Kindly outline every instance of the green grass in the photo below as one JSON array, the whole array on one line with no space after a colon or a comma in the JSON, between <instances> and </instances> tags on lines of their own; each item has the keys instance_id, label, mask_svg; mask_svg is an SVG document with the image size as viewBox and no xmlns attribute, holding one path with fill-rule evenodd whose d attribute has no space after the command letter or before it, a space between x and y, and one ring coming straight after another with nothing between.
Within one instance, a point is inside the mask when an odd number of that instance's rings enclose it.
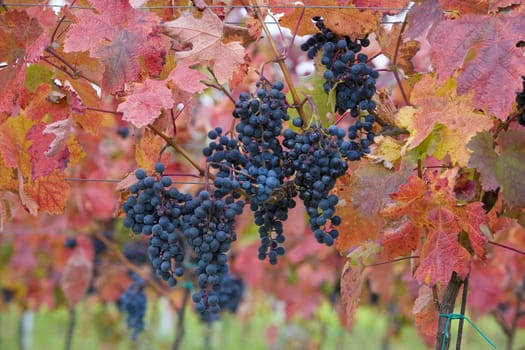
<instances>
[{"instance_id":1,"label":"green grass","mask_svg":"<svg viewBox=\"0 0 525 350\"><path fill-rule=\"evenodd\" d=\"M283 314L279 309L279 305L269 302L258 303L249 315L240 316L226 315L209 329L198 320L192 312L187 312L185 320L185 334L181 349L188 350L199 349L222 350L251 349L255 350L324 349L387 349L391 350L414 349L427 349L418 336L413 328L408 325L390 324L388 316L371 307L361 307L358 311L355 324L351 332L345 331L339 324L338 316L329 304L323 304L315 316L309 319L294 318L291 322L286 322ZM171 349L176 329L176 319L165 302L160 301L149 307L146 328L135 343L129 339L130 333L125 327L125 322L114 305L103 305L99 303L87 302L79 306L76 311L76 324L71 350L138 350ZM70 317L66 309L50 311L42 310L35 313L29 338L33 344L28 349L48 350L65 349L65 338ZM19 349L21 311L12 305L0 315L0 349L15 350ZM475 321L483 332L496 343L499 349L505 349L505 339L499 327L490 317ZM466 323L462 349L492 349L489 345ZM275 340L271 347L266 343L267 329L272 326L277 330ZM525 336L521 330L515 345L525 345ZM453 321L453 332L455 332L457 321Z\"/></svg>"}]
</instances>

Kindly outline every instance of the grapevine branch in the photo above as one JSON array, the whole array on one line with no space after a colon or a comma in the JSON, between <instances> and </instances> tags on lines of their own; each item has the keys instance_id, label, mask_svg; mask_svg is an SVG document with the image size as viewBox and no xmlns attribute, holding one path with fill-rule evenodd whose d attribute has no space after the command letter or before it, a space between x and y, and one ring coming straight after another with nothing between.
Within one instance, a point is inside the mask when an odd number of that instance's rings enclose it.
<instances>
[{"instance_id":1,"label":"grapevine branch","mask_svg":"<svg viewBox=\"0 0 525 350\"><path fill-rule=\"evenodd\" d=\"M196 162L193 159L186 150L174 142L174 140L166 135L160 130L154 126L150 124L149 123L148 128L151 130L156 134L165 140L166 143L168 144L183 156L187 161L191 163L192 166L196 168L201 176L205 176L206 172L204 168L202 167Z\"/></svg>"},{"instance_id":2,"label":"grapevine branch","mask_svg":"<svg viewBox=\"0 0 525 350\"><path fill-rule=\"evenodd\" d=\"M392 65L391 70L393 73L395 78L406 105L410 105L410 103L407 96L405 91L404 90L398 71L397 66L397 62L399 50L401 45L402 35L406 28L407 22L405 17L405 20L403 21L401 29L398 37L396 46L393 59L393 67Z\"/></svg>"},{"instance_id":3,"label":"grapevine branch","mask_svg":"<svg viewBox=\"0 0 525 350\"><path fill-rule=\"evenodd\" d=\"M173 342L172 350L177 350L181 347L183 337L185 333L184 321L186 305L189 299L190 293L190 289L185 288L183 297L182 306L178 309L177 314L177 319L176 330L177 328L174 344Z\"/></svg>"},{"instance_id":4,"label":"grapevine branch","mask_svg":"<svg viewBox=\"0 0 525 350\"><path fill-rule=\"evenodd\" d=\"M459 292L461 286L463 282L456 272L453 272L444 293L443 299L441 301L439 305L439 315L447 315L453 313L456 299ZM446 329L447 321L447 317L439 317L437 333L436 334L436 350L449 349L450 343L450 323L448 329Z\"/></svg>"},{"instance_id":5,"label":"grapevine branch","mask_svg":"<svg viewBox=\"0 0 525 350\"><path fill-rule=\"evenodd\" d=\"M305 124L309 124L309 119L306 115L302 104L294 84L284 60L283 56L279 52L271 34L261 14L258 6L253 6L254 11L258 19L261 24L266 35L267 39L274 54L276 58L285 80L288 86L290 92L292 96L294 107Z\"/></svg>"}]
</instances>

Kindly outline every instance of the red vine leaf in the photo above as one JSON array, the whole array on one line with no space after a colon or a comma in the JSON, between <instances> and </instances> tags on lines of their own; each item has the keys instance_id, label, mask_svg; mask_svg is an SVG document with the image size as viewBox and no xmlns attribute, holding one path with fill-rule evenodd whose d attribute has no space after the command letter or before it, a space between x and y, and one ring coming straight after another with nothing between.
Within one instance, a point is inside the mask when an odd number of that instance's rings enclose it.
<instances>
[{"instance_id":1,"label":"red vine leaf","mask_svg":"<svg viewBox=\"0 0 525 350\"><path fill-rule=\"evenodd\" d=\"M60 285L67 299L69 307L73 307L80 301L87 291L92 278L93 266L92 260L88 259L82 248L78 247L74 251L67 262L66 268L61 278Z\"/></svg>"},{"instance_id":2,"label":"red vine leaf","mask_svg":"<svg viewBox=\"0 0 525 350\"><path fill-rule=\"evenodd\" d=\"M133 92L127 96L126 100L118 106L117 111L123 113L123 120L129 121L138 128L148 125L160 116L162 108L169 109L173 107L174 102L172 97L171 90L166 87L166 82L148 79L143 84L138 83L133 86Z\"/></svg>"},{"instance_id":3,"label":"red vine leaf","mask_svg":"<svg viewBox=\"0 0 525 350\"><path fill-rule=\"evenodd\" d=\"M176 53L178 62L203 63L207 63L212 68L219 83L225 83L244 61L244 47L238 42L234 42L224 43L222 39L224 28L224 23L209 9L205 9L201 18L195 18L191 12L183 12L178 19L162 24L163 28L166 34L175 40L180 48Z\"/></svg>"},{"instance_id":4,"label":"red vine leaf","mask_svg":"<svg viewBox=\"0 0 525 350\"><path fill-rule=\"evenodd\" d=\"M433 300L433 293L431 288L423 284L419 289L418 294L413 309L413 313L415 316L415 324L419 332L427 345L432 346L436 343L436 334L438 326L438 310L436 305Z\"/></svg>"},{"instance_id":5,"label":"red vine leaf","mask_svg":"<svg viewBox=\"0 0 525 350\"><path fill-rule=\"evenodd\" d=\"M465 14L455 20L442 21L429 36L431 51L432 64L441 82L447 79L459 68L459 74L457 78L457 90L460 95L474 92L474 101L477 108L484 109L490 114L503 119L511 112L516 91L521 90L521 81L517 77L525 73L523 62L523 49L516 47L516 42L523 39L523 34L525 30L525 13L518 11L513 11L509 13L499 13L495 16L484 14Z\"/></svg>"},{"instance_id":6,"label":"red vine leaf","mask_svg":"<svg viewBox=\"0 0 525 350\"><path fill-rule=\"evenodd\" d=\"M383 234L380 238L380 243L388 259L392 259L397 257L410 255L412 251L415 251L420 242L420 238L423 232L420 228L415 225L410 221L407 221L397 227L383 230Z\"/></svg>"},{"instance_id":7,"label":"red vine leaf","mask_svg":"<svg viewBox=\"0 0 525 350\"><path fill-rule=\"evenodd\" d=\"M420 264L414 273L419 282L434 285L439 282L447 283L452 272L456 271L461 277L465 277L470 267L471 256L467 248L472 248L474 254L481 258L485 257L487 240L480 228L488 223L488 218L483 210L480 202L470 203L465 206L457 206L452 187L447 177L454 173L438 175L428 172L422 178L411 176L408 183L400 187L399 191L391 196L397 202L386 207L380 214L391 221L385 230L380 242L386 243L386 253L393 259L396 253L407 255L415 249L420 250ZM458 240L458 235L462 229L468 234L470 246L461 244Z\"/></svg>"},{"instance_id":8,"label":"red vine leaf","mask_svg":"<svg viewBox=\"0 0 525 350\"><path fill-rule=\"evenodd\" d=\"M104 63L105 69L102 81L102 89L103 95L119 91L124 88L124 84L139 80L141 75L141 68L138 61L139 57L148 56L147 62L157 57L160 62L166 53L166 49L156 44L160 36L158 28L160 21L153 13L132 8L127 0L120 0L109 1L101 0L89 0L96 11L80 10L82 15L76 15L76 21L67 32L64 44L64 51L68 52L89 50L92 57L97 57ZM158 74L158 68L155 64L154 73Z\"/></svg>"},{"instance_id":9,"label":"red vine leaf","mask_svg":"<svg viewBox=\"0 0 525 350\"><path fill-rule=\"evenodd\" d=\"M67 166L69 155L65 142L61 147L57 144L54 145L55 142L60 142L53 135L48 132L48 127L54 124L48 124L38 123L31 128L26 135L26 139L32 141L32 144L28 150L30 156L32 167L32 178L35 179L50 174L56 169L63 171ZM49 153L50 150L55 152L53 154ZM60 121L56 123L62 123L65 121ZM65 120L67 123L68 119Z\"/></svg>"},{"instance_id":10,"label":"red vine leaf","mask_svg":"<svg viewBox=\"0 0 525 350\"><path fill-rule=\"evenodd\" d=\"M29 184L27 189L28 193L36 202L40 211L44 211L53 214L61 214L64 212L66 203L70 189L70 186L66 180L65 174L57 170L56 169L53 173L39 178L33 183Z\"/></svg>"},{"instance_id":11,"label":"red vine leaf","mask_svg":"<svg viewBox=\"0 0 525 350\"><path fill-rule=\"evenodd\" d=\"M342 308L342 312L339 314L345 327L348 329L352 328L354 318L359 302L362 286L363 265L352 266L348 262L343 269L340 282L341 288L341 297L340 301Z\"/></svg>"},{"instance_id":12,"label":"red vine leaf","mask_svg":"<svg viewBox=\"0 0 525 350\"><path fill-rule=\"evenodd\" d=\"M419 282L433 286L440 282L446 284L454 270L463 280L469 272L471 255L458 241L458 236L459 228L454 219L454 214L444 208L436 207L428 213L428 217L433 229L429 233L420 253L420 264L414 275Z\"/></svg>"},{"instance_id":13,"label":"red vine leaf","mask_svg":"<svg viewBox=\"0 0 525 350\"><path fill-rule=\"evenodd\" d=\"M180 89L186 92L193 94L197 93L202 92L205 87L200 81L209 79L203 74L196 70L190 68L191 66L196 64L196 62L183 61L178 63L176 67L170 73L167 80L171 80Z\"/></svg>"},{"instance_id":14,"label":"red vine leaf","mask_svg":"<svg viewBox=\"0 0 525 350\"><path fill-rule=\"evenodd\" d=\"M375 239L378 235L381 224L380 220L375 220L373 216L363 215L352 202L352 195L351 176L346 174L338 179L332 192L339 197L339 202L336 207L336 214L342 218L341 224L337 227L340 234L334 244L341 255L346 255L348 250L360 243Z\"/></svg>"},{"instance_id":15,"label":"red vine leaf","mask_svg":"<svg viewBox=\"0 0 525 350\"><path fill-rule=\"evenodd\" d=\"M408 28L403 35L408 38L414 39L418 38L425 33L432 33L434 28L443 18L443 12L439 3L438 0L427 0L413 5L407 14Z\"/></svg>"}]
</instances>

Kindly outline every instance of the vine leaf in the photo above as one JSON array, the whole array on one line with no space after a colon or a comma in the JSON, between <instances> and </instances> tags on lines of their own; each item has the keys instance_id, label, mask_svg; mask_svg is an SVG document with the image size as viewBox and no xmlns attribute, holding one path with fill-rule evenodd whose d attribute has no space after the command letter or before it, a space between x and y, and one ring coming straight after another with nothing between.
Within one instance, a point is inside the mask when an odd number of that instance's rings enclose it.
<instances>
[{"instance_id":1,"label":"vine leaf","mask_svg":"<svg viewBox=\"0 0 525 350\"><path fill-rule=\"evenodd\" d=\"M47 212L51 214L61 214L64 212L66 203L70 190L70 186L66 180L66 174L55 169L54 172L48 175L43 176L28 184L27 189L28 194L36 201L39 210Z\"/></svg>"},{"instance_id":2,"label":"vine leaf","mask_svg":"<svg viewBox=\"0 0 525 350\"><path fill-rule=\"evenodd\" d=\"M289 28L293 30L296 26L297 22L301 19L298 28L297 35L301 35L312 34L319 31L311 20L312 17L318 16L322 17L326 26L333 32L340 35L347 35L354 39L362 37L374 31L378 28L380 20L380 14L372 11L363 11L353 8L338 8L337 0L306 0L301 2L304 4L304 13L301 18L303 11L303 7L299 6L295 7L294 11L283 16L279 21L282 26ZM334 7L315 7L318 6L325 6L328 5Z\"/></svg>"},{"instance_id":3,"label":"vine leaf","mask_svg":"<svg viewBox=\"0 0 525 350\"><path fill-rule=\"evenodd\" d=\"M497 189L499 187L499 183L496 177L495 170L496 164L498 157L497 153L493 150L493 140L492 135L488 132L480 132L471 139L467 145L472 151L468 164L469 167L477 169L481 176L480 180L483 191L489 191Z\"/></svg>"},{"instance_id":4,"label":"vine leaf","mask_svg":"<svg viewBox=\"0 0 525 350\"><path fill-rule=\"evenodd\" d=\"M41 121L47 114L52 121L54 121L66 119L71 114L71 107L68 102L66 96L56 91L52 91L51 85L47 83L43 83L38 85L33 95L32 94L29 102L25 109L26 116L36 121Z\"/></svg>"},{"instance_id":5,"label":"vine leaf","mask_svg":"<svg viewBox=\"0 0 525 350\"><path fill-rule=\"evenodd\" d=\"M525 14L521 11L513 11L509 13L499 13L495 16L490 14L466 14L454 20L446 20L439 23L428 37L431 47L431 56L432 64L440 81L448 79L459 66L459 74L457 78L457 90L459 95L474 93L475 108L484 109L490 114L503 119L511 112L515 96L515 92L521 89L521 80L516 78L525 73L525 68L523 58L523 49L516 47L515 43L522 39L525 31Z\"/></svg>"},{"instance_id":6,"label":"vine leaf","mask_svg":"<svg viewBox=\"0 0 525 350\"><path fill-rule=\"evenodd\" d=\"M124 84L139 80L141 76L141 69L138 58L142 56L146 60L145 65L151 74L158 74L160 70L158 65L150 63L157 61L162 62L166 52L159 29L160 19L153 13L132 8L127 0L106 1L102 0L89 0L96 11L81 10L81 15L76 16L76 23L72 24L66 35L64 46L65 52L84 51L89 51L91 56L100 59L105 67L102 82L102 94L104 95L120 91L124 88Z\"/></svg>"},{"instance_id":7,"label":"vine leaf","mask_svg":"<svg viewBox=\"0 0 525 350\"><path fill-rule=\"evenodd\" d=\"M378 38L378 42L381 47L382 53L392 61L394 57L396 49L398 37L399 37L403 25L398 23L393 25L391 29L388 32L385 27L379 27L377 34ZM414 64L412 63L412 59L419 50L420 45L418 41L414 40L410 40L400 43L396 65L403 70L406 75L410 75L414 73Z\"/></svg>"},{"instance_id":8,"label":"vine leaf","mask_svg":"<svg viewBox=\"0 0 525 350\"><path fill-rule=\"evenodd\" d=\"M471 257L469 253L458 241L458 237L459 227L454 217L454 213L445 208L435 207L427 215L431 229L421 250L420 257L420 264L414 275L419 282L434 286L439 282L446 284L450 277L451 273L455 271L462 279L466 277L470 268L470 261Z\"/></svg>"},{"instance_id":9,"label":"vine leaf","mask_svg":"<svg viewBox=\"0 0 525 350\"><path fill-rule=\"evenodd\" d=\"M0 42L0 62L6 62L7 66L0 70L0 88L2 92L0 95L0 113L7 115L12 114L17 102L20 93L25 89L26 67L28 62L32 62L38 59L43 52L45 45L49 39L39 23L37 19L30 17L26 11L14 10L0 13L0 36L2 39ZM0 115L0 121L2 121L4 116Z\"/></svg>"},{"instance_id":10,"label":"vine leaf","mask_svg":"<svg viewBox=\"0 0 525 350\"><path fill-rule=\"evenodd\" d=\"M140 140L135 150L135 159L138 167L144 169L149 172L152 171L162 148L164 146L165 142L161 137L155 134L148 129L146 129L143 136ZM133 177L132 178L136 181L133 173Z\"/></svg>"},{"instance_id":11,"label":"vine leaf","mask_svg":"<svg viewBox=\"0 0 525 350\"><path fill-rule=\"evenodd\" d=\"M395 8L405 8L409 1L405 0L390 0L386 3L387 5L385 7L385 2L381 0L338 0L338 5L341 6L346 5L350 3L357 7L366 7L379 8L375 11L379 11L382 14L394 15L400 12L400 10L395 10Z\"/></svg>"},{"instance_id":12,"label":"vine leaf","mask_svg":"<svg viewBox=\"0 0 525 350\"><path fill-rule=\"evenodd\" d=\"M404 37L414 39L419 38L424 33L432 33L434 28L443 18L443 11L438 0L427 0L413 5L407 15L408 25L409 23L408 29L404 32Z\"/></svg>"},{"instance_id":13,"label":"vine leaf","mask_svg":"<svg viewBox=\"0 0 525 350\"><path fill-rule=\"evenodd\" d=\"M470 152L466 146L468 142L476 133L490 129L493 124L490 118L481 113L475 112L475 108L470 94L458 96L456 92L454 79L450 79L443 84L439 84L431 75L425 75L416 85L411 96L411 102L418 107L407 106L401 109L398 115L399 124L410 132L410 136L405 147L409 149L413 149L422 143L438 125L437 132L440 137L434 137L433 155L442 160L446 155L450 156L451 160L461 166L466 166L469 160Z\"/></svg>"},{"instance_id":14,"label":"vine leaf","mask_svg":"<svg viewBox=\"0 0 525 350\"><path fill-rule=\"evenodd\" d=\"M335 246L341 255L346 255L348 250L361 243L371 240L373 241L377 236L382 223L371 216L363 215L352 202L352 180L350 174L346 174L338 179L332 193L339 197L339 202L336 207L336 214L342 218L342 223L338 226L339 236L335 242Z\"/></svg>"},{"instance_id":15,"label":"vine leaf","mask_svg":"<svg viewBox=\"0 0 525 350\"><path fill-rule=\"evenodd\" d=\"M82 247L77 247L69 258L65 269L62 275L60 283L61 288L63 291L68 303L69 307L73 307L80 301L87 291L92 278L93 266L93 262L86 255Z\"/></svg>"},{"instance_id":16,"label":"vine leaf","mask_svg":"<svg viewBox=\"0 0 525 350\"><path fill-rule=\"evenodd\" d=\"M415 301L412 311L415 317L415 324L425 343L429 346L434 346L436 339L435 335L438 327L438 310L433 300L433 293L431 288L426 285L421 285L418 291L418 296Z\"/></svg>"},{"instance_id":17,"label":"vine leaf","mask_svg":"<svg viewBox=\"0 0 525 350\"><path fill-rule=\"evenodd\" d=\"M423 233L419 227L412 222L408 220L393 228L388 228L383 231L383 234L380 239L380 243L384 250L385 255L390 259L396 258L396 257L409 255L418 248L421 236Z\"/></svg>"},{"instance_id":18,"label":"vine leaf","mask_svg":"<svg viewBox=\"0 0 525 350\"><path fill-rule=\"evenodd\" d=\"M53 145L57 140L58 138L47 132L49 126L53 127L54 123L47 125L43 123L39 123L30 128L26 136L26 140L32 141L32 143L28 150L30 156L32 167L32 177L35 179L52 173L56 169L64 171L67 166L69 156L69 152L64 142L61 148L59 144ZM54 147L54 154L52 155L48 153L49 150L53 150ZM62 121L56 122L61 124Z\"/></svg>"},{"instance_id":19,"label":"vine leaf","mask_svg":"<svg viewBox=\"0 0 525 350\"><path fill-rule=\"evenodd\" d=\"M209 78L203 74L196 70L189 68L193 65L197 64L198 62L183 61L178 63L177 65L170 73L167 80L171 80L178 88L184 91L192 94L199 93L203 91L206 86L200 82Z\"/></svg>"},{"instance_id":20,"label":"vine leaf","mask_svg":"<svg viewBox=\"0 0 525 350\"><path fill-rule=\"evenodd\" d=\"M244 61L244 55L245 49L238 41L225 43L222 40L224 29L224 23L209 9L205 9L201 18L195 18L191 12L183 12L178 19L161 24L165 33L176 41L175 46L181 49L176 52L177 62L189 62L193 64L196 62L210 64L220 84L226 83Z\"/></svg>"},{"instance_id":21,"label":"vine leaf","mask_svg":"<svg viewBox=\"0 0 525 350\"><path fill-rule=\"evenodd\" d=\"M28 151L32 141L27 140L26 137L27 133L35 123L31 120L21 115L15 117L11 117L0 126L0 153L6 166L12 168L16 168L18 167L24 177L29 177L31 173L31 159Z\"/></svg>"},{"instance_id":22,"label":"vine leaf","mask_svg":"<svg viewBox=\"0 0 525 350\"><path fill-rule=\"evenodd\" d=\"M499 155L493 148L493 143L492 136L488 133L479 133L468 145L473 151L471 158L469 162L469 166L477 168L481 175L482 185L484 190L493 190L501 185L503 190L503 195L508 205L512 207L520 208L525 206L525 178L522 176L525 171L525 141L525 132L518 130L511 130L501 133L498 141L501 149Z\"/></svg>"},{"instance_id":23,"label":"vine leaf","mask_svg":"<svg viewBox=\"0 0 525 350\"><path fill-rule=\"evenodd\" d=\"M470 269L471 254L458 240L458 235L461 230L467 232L473 252L478 258L485 259L487 239L481 230L481 225L488 223L488 218L483 210L480 202L470 203L464 206L457 206L449 173L438 175L431 172L425 172L423 179L413 175L409 179L408 183L400 187L399 191L391 195L396 202L387 206L380 214L389 220L389 225L380 239L381 243L386 243L386 254L392 258L398 253L405 255L417 248L420 252L420 264L417 268L414 275L419 282L433 286L440 282L447 284L452 272L455 271L464 278Z\"/></svg>"},{"instance_id":24,"label":"vine leaf","mask_svg":"<svg viewBox=\"0 0 525 350\"><path fill-rule=\"evenodd\" d=\"M123 120L129 121L138 128L145 126L157 119L161 113L161 108L168 109L172 108L174 103L170 89L166 87L166 82L148 79L143 83L136 83L131 94L127 96L125 101L118 106L117 111L123 113Z\"/></svg>"},{"instance_id":25,"label":"vine leaf","mask_svg":"<svg viewBox=\"0 0 525 350\"><path fill-rule=\"evenodd\" d=\"M361 265L354 266L347 262L343 269L340 281L341 289L341 297L340 302L342 309L340 313L340 317L347 329L351 329L356 312L358 306L363 283L362 282L363 266Z\"/></svg>"}]
</instances>

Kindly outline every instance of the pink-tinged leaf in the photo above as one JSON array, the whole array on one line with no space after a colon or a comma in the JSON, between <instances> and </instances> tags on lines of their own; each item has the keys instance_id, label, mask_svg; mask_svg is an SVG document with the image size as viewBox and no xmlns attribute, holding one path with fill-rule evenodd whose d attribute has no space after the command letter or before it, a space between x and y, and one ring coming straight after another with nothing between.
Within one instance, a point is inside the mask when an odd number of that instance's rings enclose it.
<instances>
[{"instance_id":1,"label":"pink-tinged leaf","mask_svg":"<svg viewBox=\"0 0 525 350\"><path fill-rule=\"evenodd\" d=\"M69 136L71 135L72 119L68 118L68 119L58 121L47 125L42 133L47 134L55 135L55 139L51 143L48 149L45 153L46 156L51 157L63 150L66 149Z\"/></svg>"},{"instance_id":2,"label":"pink-tinged leaf","mask_svg":"<svg viewBox=\"0 0 525 350\"><path fill-rule=\"evenodd\" d=\"M102 91L103 95L123 90L124 84L138 80L141 76L141 70L138 60L139 56L145 58L146 68L151 69L153 74L158 74L166 53L166 48L161 46L166 43L160 36L159 26L160 22L159 18L153 13L132 8L127 0L104 1L100 0L89 0L97 12L84 11L77 15L77 22L68 30L64 44L64 50L68 52L89 50L92 57L100 58L105 65L105 69L102 81Z\"/></svg>"},{"instance_id":3,"label":"pink-tinged leaf","mask_svg":"<svg viewBox=\"0 0 525 350\"><path fill-rule=\"evenodd\" d=\"M223 22L209 9L205 9L201 18L195 18L192 12L183 12L178 19L162 24L163 28L166 34L177 41L182 48L176 55L178 62L197 62L209 64L213 70L219 83L226 83L228 80L244 61L244 56L245 48L238 42L230 42L225 44L222 40L223 32ZM184 50L187 46L188 50Z\"/></svg>"},{"instance_id":4,"label":"pink-tinged leaf","mask_svg":"<svg viewBox=\"0 0 525 350\"><path fill-rule=\"evenodd\" d=\"M38 205L34 199L29 196L26 192L24 188L24 182L23 177L20 171L18 171L18 181L19 187L18 192L21 203L23 206L31 215L36 216L38 212Z\"/></svg>"},{"instance_id":5,"label":"pink-tinged leaf","mask_svg":"<svg viewBox=\"0 0 525 350\"><path fill-rule=\"evenodd\" d=\"M498 305L501 301L501 297L505 294L505 283L495 283L495 281L502 282L509 278L508 277L506 269L506 265L497 259L491 259L485 262L477 259L472 260L472 269L469 278L469 284L477 287L471 289L468 294L468 306L474 308L484 313L498 310Z\"/></svg>"},{"instance_id":6,"label":"pink-tinged leaf","mask_svg":"<svg viewBox=\"0 0 525 350\"><path fill-rule=\"evenodd\" d=\"M428 346L434 346L436 339L435 337L439 320L438 313L438 309L433 299L433 293L431 288L423 284L419 289L418 296L415 301L413 309L413 313L415 317L415 324L419 332Z\"/></svg>"},{"instance_id":7,"label":"pink-tinged leaf","mask_svg":"<svg viewBox=\"0 0 525 350\"><path fill-rule=\"evenodd\" d=\"M52 173L55 169L64 170L67 166L69 155L65 139L63 146L59 149L56 145L52 146L58 139L48 132L46 132L51 124L47 125L40 123L33 126L28 132L25 139L33 141L28 151L31 158L32 170L32 178L35 179ZM54 148L55 153L51 154L48 152ZM62 123L65 121L60 121L55 123Z\"/></svg>"},{"instance_id":8,"label":"pink-tinged leaf","mask_svg":"<svg viewBox=\"0 0 525 350\"><path fill-rule=\"evenodd\" d=\"M359 7L371 8L372 11L380 12L381 14L385 14L392 15L396 14L406 7L409 1L405 0L391 0L387 2L380 0L354 0L350 1L338 0L337 2L339 6L343 6L351 2L354 6Z\"/></svg>"},{"instance_id":9,"label":"pink-tinged leaf","mask_svg":"<svg viewBox=\"0 0 525 350\"><path fill-rule=\"evenodd\" d=\"M475 254L481 259L485 259L487 248L488 239L481 229L482 225L488 226L489 219L487 214L483 208L483 203L479 202L473 202L464 207L458 207L455 211L460 213L457 216L460 227L467 232L471 246Z\"/></svg>"},{"instance_id":10,"label":"pink-tinged leaf","mask_svg":"<svg viewBox=\"0 0 525 350\"><path fill-rule=\"evenodd\" d=\"M139 38L129 31L125 30L116 35L113 39L111 44L98 49L94 53L95 56L100 58L105 66L102 83L102 90L104 94L111 93L121 90L126 83L135 81L140 78L140 66L134 51L135 43Z\"/></svg>"},{"instance_id":11,"label":"pink-tinged leaf","mask_svg":"<svg viewBox=\"0 0 525 350\"><path fill-rule=\"evenodd\" d=\"M180 89L184 91L192 94L202 92L205 87L200 81L209 79L205 75L198 71L190 68L191 66L197 64L187 61L182 62L178 63L176 67L170 73L167 80L171 80Z\"/></svg>"},{"instance_id":12,"label":"pink-tinged leaf","mask_svg":"<svg viewBox=\"0 0 525 350\"><path fill-rule=\"evenodd\" d=\"M344 325L349 330L352 326L359 302L362 286L363 265L352 266L347 263L344 268L342 273L340 282L341 290L341 297L340 301L342 308L342 312L340 315Z\"/></svg>"},{"instance_id":13,"label":"pink-tinged leaf","mask_svg":"<svg viewBox=\"0 0 525 350\"><path fill-rule=\"evenodd\" d=\"M362 161L352 175L353 183L352 185L353 189L352 202L361 213L365 215L371 216L383 207L389 200L388 195L392 193L397 192L401 184L405 183L412 172L412 166L405 162L398 171L389 171L380 165ZM369 191L372 187L375 191Z\"/></svg>"},{"instance_id":14,"label":"pink-tinged leaf","mask_svg":"<svg viewBox=\"0 0 525 350\"><path fill-rule=\"evenodd\" d=\"M162 108L169 109L173 107L174 102L172 96L171 90L166 87L166 82L148 79L142 84L137 84L134 86L133 93L127 97L125 101L118 106L117 111L122 112L123 114L123 120L129 121L138 128L145 126L152 122L159 117Z\"/></svg>"},{"instance_id":15,"label":"pink-tinged leaf","mask_svg":"<svg viewBox=\"0 0 525 350\"><path fill-rule=\"evenodd\" d=\"M495 169L498 156L493 147L494 140L489 132L482 132L477 134L471 139L467 145L472 152L468 165L469 167L477 169L481 177L480 179L482 187L484 191L489 191L497 189L499 187L499 183L496 177Z\"/></svg>"},{"instance_id":16,"label":"pink-tinged leaf","mask_svg":"<svg viewBox=\"0 0 525 350\"><path fill-rule=\"evenodd\" d=\"M78 246L68 260L65 270L60 281L60 285L66 297L69 307L74 307L83 297L88 289L92 278L93 266L92 260L88 259L83 249Z\"/></svg>"},{"instance_id":17,"label":"pink-tinged leaf","mask_svg":"<svg viewBox=\"0 0 525 350\"><path fill-rule=\"evenodd\" d=\"M52 121L55 121L65 119L71 114L71 108L67 100L66 96L52 91L51 85L46 83L42 83L37 86L35 93L31 95L31 99L25 110L27 117L39 122L44 116L49 115Z\"/></svg>"},{"instance_id":18,"label":"pink-tinged leaf","mask_svg":"<svg viewBox=\"0 0 525 350\"><path fill-rule=\"evenodd\" d=\"M489 113L503 119L511 112L515 96L515 92L521 90L521 81L518 77L525 74L525 67L523 59L523 50L516 47L516 42L523 40L523 34L525 30L525 16L522 11L512 11L508 13L500 13L496 16L490 15L467 14L455 20L441 21L429 37L431 48L432 64L440 80L448 79L459 67L459 74L457 78L457 89L459 94L474 93L474 102L477 108L483 108Z\"/></svg>"},{"instance_id":19,"label":"pink-tinged leaf","mask_svg":"<svg viewBox=\"0 0 525 350\"><path fill-rule=\"evenodd\" d=\"M463 279L469 271L471 257L468 251L459 244L458 239L459 228L454 219L454 214L443 208L436 207L428 213L428 219L434 228L428 235L420 254L420 264L414 275L419 282L433 286L440 282L446 284L454 270Z\"/></svg>"},{"instance_id":20,"label":"pink-tinged leaf","mask_svg":"<svg viewBox=\"0 0 525 350\"><path fill-rule=\"evenodd\" d=\"M40 177L34 182L29 184L27 190L29 195L37 202L39 210L47 212L51 214L61 214L65 211L65 206L70 190L70 186L66 180L65 174L56 169L55 169L53 173Z\"/></svg>"},{"instance_id":21,"label":"pink-tinged leaf","mask_svg":"<svg viewBox=\"0 0 525 350\"><path fill-rule=\"evenodd\" d=\"M427 32L427 30L431 33L434 26L438 23L443 20L443 12L439 3L438 0L427 0L413 6L412 6L407 15L409 27L404 34L405 37L413 39L419 38L419 37Z\"/></svg>"},{"instance_id":22,"label":"pink-tinged leaf","mask_svg":"<svg viewBox=\"0 0 525 350\"><path fill-rule=\"evenodd\" d=\"M421 229L415 225L412 221L408 220L397 227L392 229L387 229L383 231L383 234L380 238L380 244L384 247L384 252L389 259L391 259L402 256L407 256L418 247L420 241L420 237L423 233Z\"/></svg>"},{"instance_id":23,"label":"pink-tinged leaf","mask_svg":"<svg viewBox=\"0 0 525 350\"><path fill-rule=\"evenodd\" d=\"M43 31L37 19L30 17L26 11L13 10L4 12L0 16L0 36L2 39L0 42L0 61L7 62L9 66L13 65L20 59L27 59L28 54L27 50L43 35ZM41 44L37 44L31 53L31 58L39 57L43 51Z\"/></svg>"}]
</instances>

